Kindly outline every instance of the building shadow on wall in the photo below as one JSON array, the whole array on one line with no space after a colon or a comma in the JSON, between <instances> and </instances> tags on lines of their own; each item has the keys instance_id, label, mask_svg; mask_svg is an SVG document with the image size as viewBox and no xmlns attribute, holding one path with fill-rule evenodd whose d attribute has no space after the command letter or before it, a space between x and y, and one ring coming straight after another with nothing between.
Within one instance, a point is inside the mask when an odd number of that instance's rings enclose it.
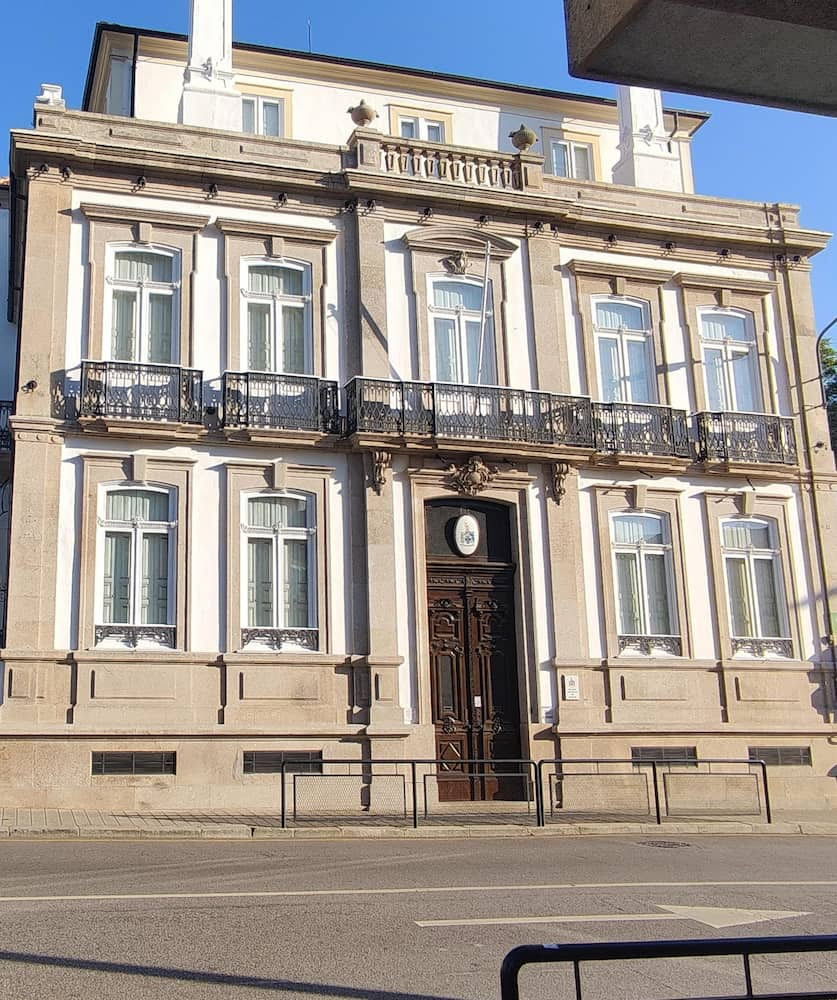
<instances>
[{"instance_id":1,"label":"building shadow on wall","mask_svg":"<svg viewBox=\"0 0 837 1000\"><path fill-rule=\"evenodd\" d=\"M347 1000L460 1000L455 998L341 985L238 975L197 970L77 958L66 956L54 956L12 951L0 951L0 963L6 962L26 965L70 969L94 973L108 973L182 982L202 983L247 989L251 988L286 993L290 992L312 996L343 998Z\"/></svg>"}]
</instances>

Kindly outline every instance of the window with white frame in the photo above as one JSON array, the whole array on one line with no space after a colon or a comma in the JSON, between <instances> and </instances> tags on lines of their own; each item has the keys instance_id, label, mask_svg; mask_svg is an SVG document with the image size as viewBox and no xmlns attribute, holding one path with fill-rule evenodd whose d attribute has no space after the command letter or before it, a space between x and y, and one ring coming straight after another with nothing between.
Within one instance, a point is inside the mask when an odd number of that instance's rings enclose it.
<instances>
[{"instance_id":1,"label":"window with white frame","mask_svg":"<svg viewBox=\"0 0 837 1000\"><path fill-rule=\"evenodd\" d=\"M106 307L110 314L110 361L170 364L178 361L180 264L178 253L164 249L127 247L109 249L108 279L109 297Z\"/></svg>"},{"instance_id":2,"label":"window with white frame","mask_svg":"<svg viewBox=\"0 0 837 1000\"><path fill-rule=\"evenodd\" d=\"M278 262L252 261L244 263L244 278L243 291L245 316L242 325L247 337L246 353L248 370L253 371L311 374L313 366L313 355L311 321L311 276L309 264L283 260Z\"/></svg>"},{"instance_id":3,"label":"window with white frame","mask_svg":"<svg viewBox=\"0 0 837 1000\"><path fill-rule=\"evenodd\" d=\"M737 640L757 638L786 639L789 635L781 578L781 555L777 540L775 520L732 518L721 522L722 550L732 638L735 647Z\"/></svg>"},{"instance_id":4,"label":"window with white frame","mask_svg":"<svg viewBox=\"0 0 837 1000\"><path fill-rule=\"evenodd\" d=\"M442 143L446 142L445 124L442 120L417 116L410 116L398 115L398 125L400 137L405 139L420 140L437 143Z\"/></svg>"},{"instance_id":5,"label":"window with white frame","mask_svg":"<svg viewBox=\"0 0 837 1000\"><path fill-rule=\"evenodd\" d=\"M242 129L246 133L271 137L282 137L284 130L284 99L254 95L245 95L242 99Z\"/></svg>"},{"instance_id":6,"label":"window with white frame","mask_svg":"<svg viewBox=\"0 0 837 1000\"><path fill-rule=\"evenodd\" d=\"M705 372L707 404L710 411L729 411L752 412L761 410L762 403L758 371L757 347L752 314L739 311L712 309L700 312L701 345Z\"/></svg>"},{"instance_id":7,"label":"window with white frame","mask_svg":"<svg viewBox=\"0 0 837 1000\"><path fill-rule=\"evenodd\" d=\"M98 640L113 634L125 639L131 628L156 627L157 636L173 644L173 636L159 626L174 627L174 603L173 564L175 553L174 536L177 525L174 510L175 490L117 487L104 490L99 520L99 581L98 622L106 628L97 627Z\"/></svg>"},{"instance_id":8,"label":"window with white frame","mask_svg":"<svg viewBox=\"0 0 837 1000\"><path fill-rule=\"evenodd\" d=\"M316 516L314 495L301 493L243 495L243 532L244 536L242 578L247 584L242 596L242 629L293 630L312 630L317 628L316 589L316 553L315 548Z\"/></svg>"},{"instance_id":9,"label":"window with white frame","mask_svg":"<svg viewBox=\"0 0 837 1000\"><path fill-rule=\"evenodd\" d=\"M485 288L482 280L469 278L438 277L429 279L429 324L431 332L431 365L434 381L476 385L496 384L496 368L491 281Z\"/></svg>"},{"instance_id":10,"label":"window with white frame","mask_svg":"<svg viewBox=\"0 0 837 1000\"><path fill-rule=\"evenodd\" d=\"M552 172L556 176L584 180L593 180L594 176L592 143L581 142L567 139L552 139L550 143L550 159Z\"/></svg>"},{"instance_id":11,"label":"window with white frame","mask_svg":"<svg viewBox=\"0 0 837 1000\"><path fill-rule=\"evenodd\" d=\"M626 512L611 514L611 542L617 611L617 625L621 645L631 645L621 641L627 637L674 637L678 633L673 597L670 530L667 516L641 512ZM670 644L670 651L679 652L679 643Z\"/></svg>"},{"instance_id":12,"label":"window with white frame","mask_svg":"<svg viewBox=\"0 0 837 1000\"><path fill-rule=\"evenodd\" d=\"M654 372L654 352L648 303L618 298L604 298L593 300L594 319L601 397L604 402L655 403L656 399Z\"/></svg>"}]
</instances>

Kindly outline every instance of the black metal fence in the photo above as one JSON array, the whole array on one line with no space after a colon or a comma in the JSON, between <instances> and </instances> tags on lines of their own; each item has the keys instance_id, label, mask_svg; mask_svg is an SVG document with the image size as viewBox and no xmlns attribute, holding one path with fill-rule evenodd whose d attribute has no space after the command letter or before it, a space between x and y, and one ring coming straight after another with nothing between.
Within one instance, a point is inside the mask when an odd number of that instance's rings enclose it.
<instances>
[{"instance_id":1,"label":"black metal fence","mask_svg":"<svg viewBox=\"0 0 837 1000\"><path fill-rule=\"evenodd\" d=\"M663 405L613 402L609 403L592 403L595 424L596 446L598 450L614 453L667 456L690 457L691 449L685 411L673 409Z\"/></svg>"},{"instance_id":2,"label":"black metal fence","mask_svg":"<svg viewBox=\"0 0 837 1000\"><path fill-rule=\"evenodd\" d=\"M313 376L259 372L226 372L222 377L223 423L227 428L248 427L271 428L290 430L306 430L328 433L338 433L340 428L337 384Z\"/></svg>"},{"instance_id":3,"label":"black metal fence","mask_svg":"<svg viewBox=\"0 0 837 1000\"><path fill-rule=\"evenodd\" d=\"M413 826L479 822L508 823L541 827L557 822L601 820L653 822L662 826L667 820L756 815L771 823L772 817L766 764L762 761L723 759L638 761L627 759L560 758L538 761L530 759L354 759L319 760L314 764L286 758L277 767L280 789L281 825L371 822Z\"/></svg>"},{"instance_id":4,"label":"black metal fence","mask_svg":"<svg viewBox=\"0 0 837 1000\"><path fill-rule=\"evenodd\" d=\"M794 427L792 419L769 414L724 412L702 412L695 415L698 440L698 455L701 460L716 460L793 465L797 464L797 451Z\"/></svg>"},{"instance_id":5,"label":"black metal fence","mask_svg":"<svg viewBox=\"0 0 837 1000\"><path fill-rule=\"evenodd\" d=\"M710 958L725 956L741 956L743 990L719 995L713 991L713 1000L749 1000L786 998L790 1000L835 1000L837 989L758 992L754 989L753 956L807 954L817 952L837 952L837 935L813 935L809 936L781 936L669 941L643 941L600 943L576 943L519 946L511 950L503 960L500 973L500 1000L520 1000L519 974L526 965L568 965L572 966L573 990L567 992L577 1000L582 1000L584 993L581 971L582 963L647 960ZM613 997L625 996L623 977L614 977ZM827 982L829 977L818 969L817 982ZM794 986L799 986L799 970L791 981ZM658 989L649 986L648 995L658 995ZM684 1000L688 994L679 989L676 996ZM771 981L775 978L775 965L772 965ZM535 995L544 996L540 989Z\"/></svg>"},{"instance_id":6,"label":"black metal fence","mask_svg":"<svg viewBox=\"0 0 837 1000\"><path fill-rule=\"evenodd\" d=\"M79 415L83 417L112 418L202 424L203 416L202 390L203 373L198 370L163 364L146 364L111 361L83 361L82 366L79 408Z\"/></svg>"}]
</instances>

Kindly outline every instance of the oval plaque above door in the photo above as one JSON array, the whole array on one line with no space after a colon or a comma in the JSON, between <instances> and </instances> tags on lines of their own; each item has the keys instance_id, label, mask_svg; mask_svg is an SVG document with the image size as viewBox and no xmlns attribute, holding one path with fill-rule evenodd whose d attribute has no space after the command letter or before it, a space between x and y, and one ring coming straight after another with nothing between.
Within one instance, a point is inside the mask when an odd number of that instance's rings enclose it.
<instances>
[{"instance_id":1,"label":"oval plaque above door","mask_svg":"<svg viewBox=\"0 0 837 1000\"><path fill-rule=\"evenodd\" d=\"M475 553L479 544L479 523L473 515L465 514L457 518L454 524L454 543L457 550L462 556L469 556Z\"/></svg>"}]
</instances>

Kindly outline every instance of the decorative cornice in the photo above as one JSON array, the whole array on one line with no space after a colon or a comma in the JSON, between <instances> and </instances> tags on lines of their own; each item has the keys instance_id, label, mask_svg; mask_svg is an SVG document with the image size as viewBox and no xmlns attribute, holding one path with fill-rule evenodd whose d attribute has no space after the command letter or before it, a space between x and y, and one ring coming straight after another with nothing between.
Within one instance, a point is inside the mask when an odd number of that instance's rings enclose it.
<instances>
[{"instance_id":1,"label":"decorative cornice","mask_svg":"<svg viewBox=\"0 0 837 1000\"><path fill-rule=\"evenodd\" d=\"M337 229L327 229L290 225L272 224L227 218L218 218L215 222L216 227L226 236L236 236L266 239L271 238L317 245L328 245L335 240L338 234Z\"/></svg>"},{"instance_id":2,"label":"decorative cornice","mask_svg":"<svg viewBox=\"0 0 837 1000\"><path fill-rule=\"evenodd\" d=\"M209 216L178 213L135 207L103 205L92 203L82 203L79 207L83 214L91 221L123 223L128 222L148 222L154 225L191 231L200 231L209 224Z\"/></svg>"},{"instance_id":3,"label":"decorative cornice","mask_svg":"<svg viewBox=\"0 0 837 1000\"><path fill-rule=\"evenodd\" d=\"M574 258L567 263L568 268L576 277L593 277L607 279L611 279L620 277L634 281L649 282L655 284L663 284L676 277L676 272L669 270L658 270L650 268L643 268L628 264L624 264L615 256L612 263L597 262Z\"/></svg>"},{"instance_id":4,"label":"decorative cornice","mask_svg":"<svg viewBox=\"0 0 837 1000\"><path fill-rule=\"evenodd\" d=\"M402 236L403 242L413 250L421 250L449 255L460 253L471 253L482 258L487 246L493 259L506 260L519 249L517 244L498 235L470 227L450 225L452 226L423 226L410 230Z\"/></svg>"},{"instance_id":5,"label":"decorative cornice","mask_svg":"<svg viewBox=\"0 0 837 1000\"><path fill-rule=\"evenodd\" d=\"M726 276L710 276L681 272L672 275L674 281L683 288L692 288L713 291L724 289L734 291L755 293L764 296L772 293L776 288L776 282L771 279L763 281L741 278L732 275Z\"/></svg>"}]
</instances>

